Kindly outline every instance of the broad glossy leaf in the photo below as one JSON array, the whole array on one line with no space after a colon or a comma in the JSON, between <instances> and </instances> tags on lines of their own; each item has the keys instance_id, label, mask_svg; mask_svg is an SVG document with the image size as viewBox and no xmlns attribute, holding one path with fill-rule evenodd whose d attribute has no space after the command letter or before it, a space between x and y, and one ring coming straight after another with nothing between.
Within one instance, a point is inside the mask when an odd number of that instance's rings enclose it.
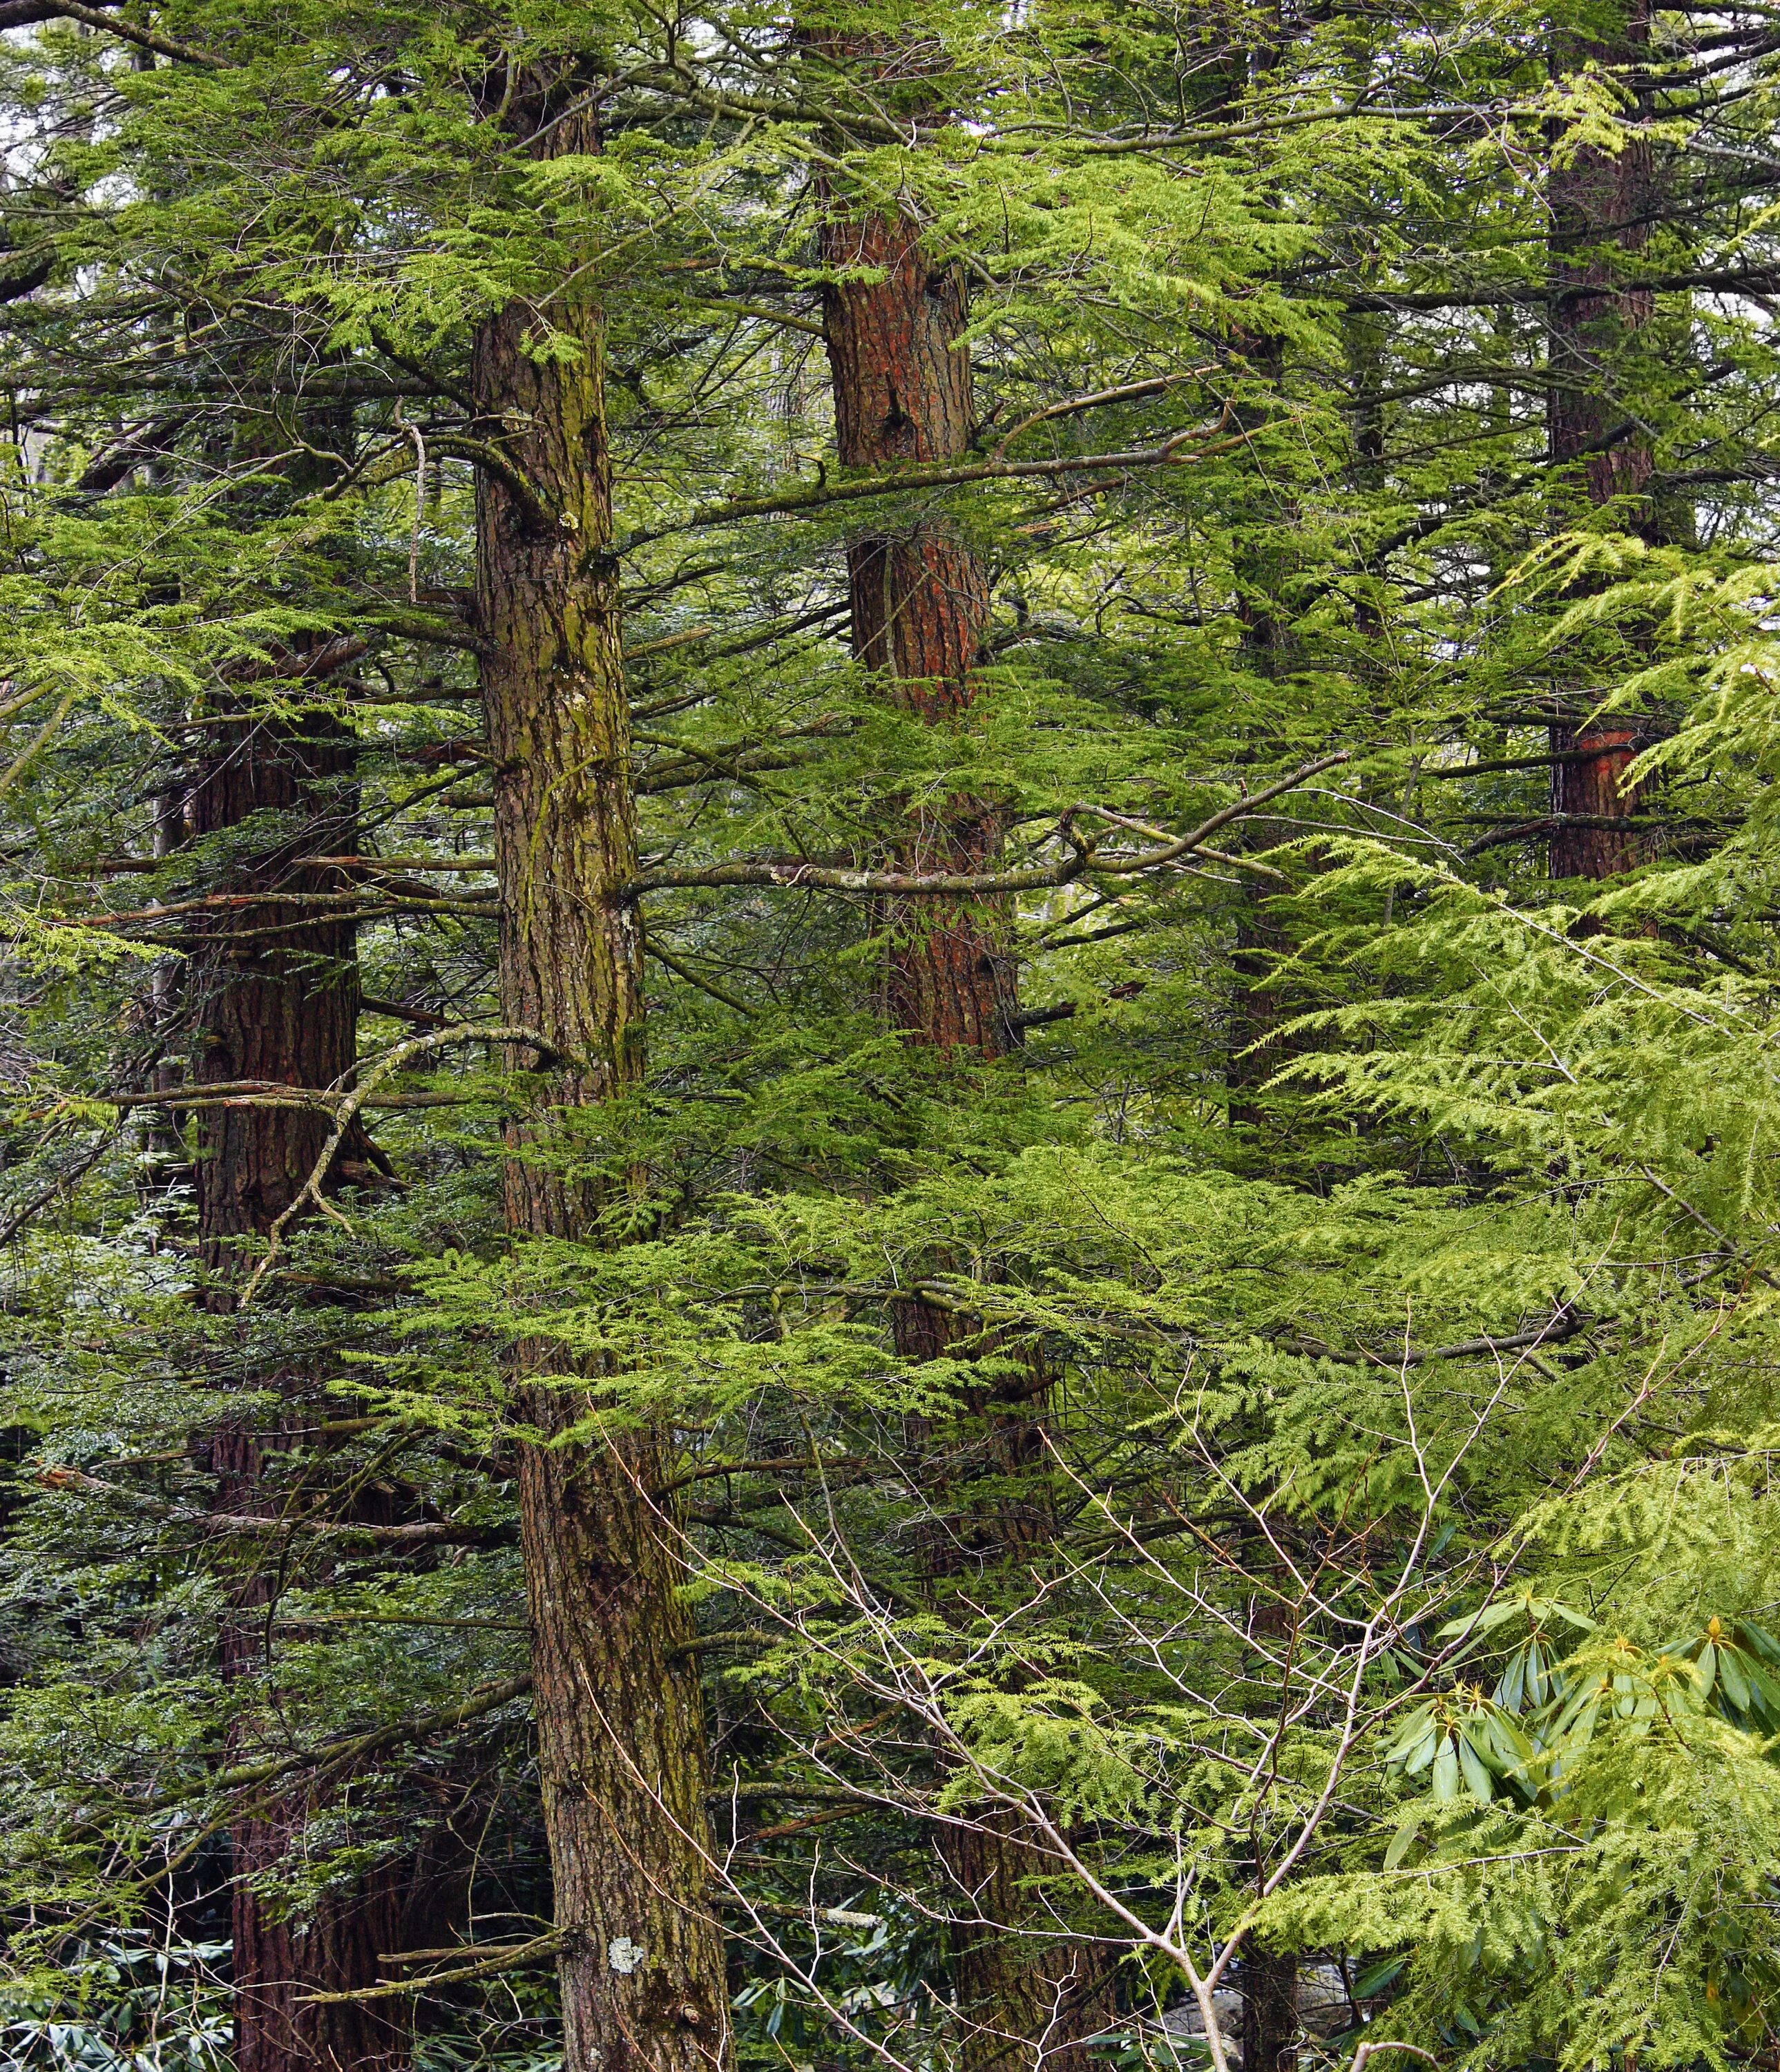
<instances>
[{"instance_id":1,"label":"broad glossy leaf","mask_svg":"<svg viewBox=\"0 0 1780 2072\"><path fill-rule=\"evenodd\" d=\"M1780 1667L1780 1643L1763 1627L1747 1619L1737 1621L1737 1630L1746 1646L1763 1660Z\"/></svg>"},{"instance_id":2,"label":"broad glossy leaf","mask_svg":"<svg viewBox=\"0 0 1780 2072\"><path fill-rule=\"evenodd\" d=\"M1413 1710L1401 1724L1399 1732L1385 1752L1384 1759L1387 1762L1400 1762L1426 1736L1433 1718L1433 1706L1430 1704L1424 1704Z\"/></svg>"},{"instance_id":3,"label":"broad glossy leaf","mask_svg":"<svg viewBox=\"0 0 1780 2072\"><path fill-rule=\"evenodd\" d=\"M1418 1837L1420 1827L1421 1815L1417 1810L1405 1816L1393 1834L1383 1859L1385 1869L1392 1870L1399 1866Z\"/></svg>"},{"instance_id":4,"label":"broad glossy leaf","mask_svg":"<svg viewBox=\"0 0 1780 2072\"><path fill-rule=\"evenodd\" d=\"M1737 1647L1728 1643L1720 1646L1718 1651L1718 1675L1724 1692L1739 1710L1747 1710L1750 1703L1750 1690Z\"/></svg>"},{"instance_id":5,"label":"broad glossy leaf","mask_svg":"<svg viewBox=\"0 0 1780 2072\"><path fill-rule=\"evenodd\" d=\"M1459 1766L1465 1782L1474 1796L1487 1803L1494 1799L1494 1784L1489 1769L1479 1757L1468 1734L1461 1733L1457 1738L1457 1753Z\"/></svg>"}]
</instances>

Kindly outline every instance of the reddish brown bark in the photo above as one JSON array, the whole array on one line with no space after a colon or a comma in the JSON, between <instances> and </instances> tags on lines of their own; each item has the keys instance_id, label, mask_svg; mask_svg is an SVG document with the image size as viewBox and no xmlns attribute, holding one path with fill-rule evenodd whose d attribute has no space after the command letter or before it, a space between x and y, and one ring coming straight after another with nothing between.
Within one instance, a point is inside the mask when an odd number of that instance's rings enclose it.
<instances>
[{"instance_id":1,"label":"reddish brown bark","mask_svg":"<svg viewBox=\"0 0 1780 2072\"><path fill-rule=\"evenodd\" d=\"M500 990L507 1022L536 1029L574 1062L555 1073L549 1109L515 1139L506 1178L508 1223L516 1240L590 1240L606 1190L565 1178L550 1158L565 1114L623 1093L641 1076L643 1005L641 929L625 890L636 874L635 801L622 663L598 307L578 295L512 304L479 328L471 377L487 436L499 440L543 508L486 471L478 489L478 608L484 648L483 684L495 771L495 847L501 902ZM652 1494L663 1483L664 1434L635 1430L571 1445L560 1437L591 1411L586 1392L536 1379L565 1366L560 1347L520 1342L512 1359L525 1424L560 1443L520 1445L519 1485L543 1806L554 1882L566 2072L719 2072L731 2055L722 1936L710 1908L705 1730L673 1516ZM533 76L512 97L509 117L523 136L545 128L550 154L592 153L600 142L590 113L563 113L571 83ZM525 352L528 336L545 323L578 347L578 357L541 362Z\"/></svg>"},{"instance_id":2,"label":"reddish brown bark","mask_svg":"<svg viewBox=\"0 0 1780 2072\"><path fill-rule=\"evenodd\" d=\"M918 226L906 217L836 210L823 227L822 261L839 276L826 289L826 323L840 460L849 467L882 470L899 462L935 463L959 458L968 449L975 428L969 355L961 347L967 310L961 269L930 263L922 249ZM897 532L856 539L847 552L853 654L905 709L928 723L944 723L968 708L976 693L973 672L989 611L989 586L979 560L943 520L917 519ZM958 1048L992 1059L1011 1042L1013 981L1004 912L989 902L888 902L882 915L887 1017L894 1026L942 1050ZM999 815L989 802L955 794L927 810L899 841L897 869L966 872L992 868L1002 838Z\"/></svg>"},{"instance_id":3,"label":"reddish brown bark","mask_svg":"<svg viewBox=\"0 0 1780 2072\"><path fill-rule=\"evenodd\" d=\"M878 469L956 459L968 450L976 428L962 269L930 260L911 217L834 204L822 230L826 328L840 460L848 467ZM1072 1938L1035 1897L1034 1881L1057 1867L1016 1820L984 1812L948 1833L943 1852L960 1907L952 1955L966 2072L1027 2072L1037 2065L1086 2072L1088 2041L1108 2020L1109 1969L1091 1940ZM853 656L901 708L927 724L947 724L969 709L990 600L981 561L945 520L923 518L853 541L847 552ZM939 1051L995 1060L1013 1045L1017 1001L1006 910L997 902L886 902L878 923L885 951L885 1013L891 1026ZM1043 1478L1043 1379L1034 1371L1000 1379L960 1404L976 1475L989 1478L998 1494L940 1530L935 1572L960 1548L991 1562L1045 1537L1049 1507L1018 1489L1022 1478ZM1003 838L1001 815L992 801L956 793L935 804L898 837L897 868L963 872L992 868ZM911 1302L894 1306L896 1349L906 1359L931 1359L977 1338L972 1322ZM827 56L877 64L883 53L828 43Z\"/></svg>"},{"instance_id":4,"label":"reddish brown bark","mask_svg":"<svg viewBox=\"0 0 1780 2072\"><path fill-rule=\"evenodd\" d=\"M1622 430L1628 411L1614 393L1614 359L1654 313L1654 295L1614 286L1624 254L1636 253L1647 242L1655 195L1651 152L1646 142L1634 138L1616 154L1587 146L1552 170L1549 180L1554 287L1549 347L1548 449L1561 482L1573 486L1593 508L1622 503L1629 527L1648 532L1652 454L1646 438ZM1554 878L1606 878L1634 867L1642 859L1642 845L1635 830L1586 823L1629 820L1636 802L1622 775L1635 752L1633 730L1621 721L1559 721L1550 730L1553 754L1566 759L1575 749L1599 751L1553 763L1549 870ZM1649 0L1630 0L1622 36L1609 43L1566 35L1557 56L1563 71L1578 71L1585 62L1621 68L1647 53L1650 35Z\"/></svg>"},{"instance_id":5,"label":"reddish brown bark","mask_svg":"<svg viewBox=\"0 0 1780 2072\"><path fill-rule=\"evenodd\" d=\"M236 910L196 948L189 998L198 1052L193 1075L199 1086L252 1079L321 1090L347 1083L356 1056L358 985L354 925L290 905L292 894L338 890L338 882L291 867L295 856L347 853L356 844L353 742L335 718L318 710L305 722L266 715L221 729L190 802L193 835L226 842L236 851L219 888L232 893L277 892L278 902ZM200 1111L195 1190L203 1264L216 1278L209 1305L225 1312L234 1306L229 1281L250 1244L263 1238L307 1179L329 1133L325 1113L240 1106Z\"/></svg>"},{"instance_id":6,"label":"reddish brown bark","mask_svg":"<svg viewBox=\"0 0 1780 2072\"><path fill-rule=\"evenodd\" d=\"M187 1003L198 1050L193 1076L199 1085L253 1079L310 1089L347 1084L356 1054L358 981L353 927L288 904L290 894L331 889L291 864L299 853L347 853L356 843L353 741L333 716L319 709L303 717L269 713L212 731L210 753L190 798L191 831L225 853L224 890L286 894L281 901L231 911L228 923L200 941L191 960ZM236 2072L308 2072L308 2068L394 2068L409 2058L409 2027L401 2002L306 2007L309 1992L351 1991L375 1982L378 1953L398 1945L403 1917L402 1882L393 1866L323 1900L298 1921L286 1918L259 1881L272 1881L303 1847L306 1825L317 1807L302 1793L274 1795L231 1831ZM228 1107L200 1111L195 1184L208 1307L220 1318L233 1312L238 1273L310 1176L328 1133L326 1116L298 1110ZM254 1408L228 1420L208 1442L220 1510L248 1514L275 1507L265 1484L282 1424L304 1422L305 1377L282 1371L264 1376L264 1391L284 1400L286 1414ZM249 1553L220 1638L223 1677L236 1685L263 1679L270 1670L269 1613L276 1593L261 1556ZM253 694L239 683L228 693L238 703Z\"/></svg>"}]
</instances>

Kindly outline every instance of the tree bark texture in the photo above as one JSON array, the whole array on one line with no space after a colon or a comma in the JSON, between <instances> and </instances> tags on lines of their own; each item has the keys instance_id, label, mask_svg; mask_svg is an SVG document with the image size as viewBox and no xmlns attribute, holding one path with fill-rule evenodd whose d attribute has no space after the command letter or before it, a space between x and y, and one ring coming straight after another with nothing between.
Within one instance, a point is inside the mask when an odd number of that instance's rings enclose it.
<instances>
[{"instance_id":1,"label":"tree bark texture","mask_svg":"<svg viewBox=\"0 0 1780 2072\"><path fill-rule=\"evenodd\" d=\"M355 924L289 903L294 894L338 890L338 882L293 865L302 854L349 853L357 837L352 738L331 714L318 710L304 719L260 715L222 728L191 797L191 833L231 851L218 889L236 894L277 893L277 901L229 910L195 946L188 993L198 1052L193 1075L199 1086L253 1080L319 1090L347 1084L356 1056L358 988ZM233 1308L232 1280L247 1244L263 1238L306 1182L329 1133L330 1118L318 1111L240 1106L200 1110L195 1186L202 1258L216 1281L209 1304L224 1312Z\"/></svg>"},{"instance_id":2,"label":"tree bark texture","mask_svg":"<svg viewBox=\"0 0 1780 2072\"><path fill-rule=\"evenodd\" d=\"M1301 2034L1298 1993L1298 1958L1295 1953L1265 1951L1252 1947L1238 1969L1243 2000L1242 2060L1244 2072L1297 2072Z\"/></svg>"},{"instance_id":3,"label":"tree bark texture","mask_svg":"<svg viewBox=\"0 0 1780 2072\"><path fill-rule=\"evenodd\" d=\"M1593 508L1623 503L1630 527L1651 530L1650 483L1654 462L1648 440L1637 432L1618 435L1626 413L1614 393L1614 361L1654 313L1654 294L1614 286L1622 255L1638 253L1647 243L1656 187L1649 143L1634 138L1615 154L1590 145L1552 168L1549 178L1554 289L1548 343L1548 450L1561 481L1575 484ZM1628 820L1636 803L1622 774L1637 751L1636 730L1622 719L1553 722L1551 747L1560 757L1578 748L1599 752L1552 765L1550 874L1558 878L1603 879L1633 868L1642 859L1643 846L1634 829L1564 823L1571 816ZM1622 67L1648 54L1651 27L1648 0L1630 0L1623 34L1610 43L1566 35L1557 54L1564 71L1579 70L1585 62Z\"/></svg>"},{"instance_id":4,"label":"tree bark texture","mask_svg":"<svg viewBox=\"0 0 1780 2072\"><path fill-rule=\"evenodd\" d=\"M919 225L904 216L833 210L823 226L822 262L837 274L824 292L839 458L846 467L872 470L956 459L967 450L975 427L969 359L961 345L967 311L961 269L931 264L921 249ZM972 674L989 612L989 585L979 560L943 520L917 519L898 532L856 538L847 551L853 656L906 710L927 723L943 724L967 709L976 695ZM1004 911L991 902L887 902L882 919L888 1019L922 1042L994 1059L1010 1046L1013 982ZM896 869L969 873L993 868L1001 841L1000 816L988 800L955 796L935 803L902 840Z\"/></svg>"},{"instance_id":5,"label":"tree bark texture","mask_svg":"<svg viewBox=\"0 0 1780 2072\"><path fill-rule=\"evenodd\" d=\"M828 343L839 458L846 467L876 470L957 458L968 449L975 426L971 364L963 343L968 310L962 269L930 261L913 218L870 208L852 211L832 200L821 234ZM947 1835L943 1853L960 1907L952 1950L965 2072L1086 2072L1088 2039L1106 2025L1110 1975L1100 1950L1046 1909L1032 1883L1057 1866L1010 1816L983 1812ZM847 550L853 655L904 710L927 724L947 724L969 709L990 598L982 562L943 519L917 519L898 532L857 537ZM887 902L882 914L886 1018L892 1026L940 1052L993 1061L1012 1046L1017 997L1005 907L997 902ZM946 1479L964 1497L969 1480L986 1478L997 1494L936 1528L933 1570L1006 1560L1010 1548L1046 1537L1048 1507L1031 1490L1049 1466L1042 1437L1046 1383L1036 1371L999 1379L960 1404L963 1458ZM956 794L936 803L900 841L898 869L965 872L992 869L1003 840L1001 815L990 800ZM975 1324L913 1301L893 1306L895 1346L904 1359L932 1359L981 1336ZM876 66L884 53L830 42L826 56Z\"/></svg>"},{"instance_id":6,"label":"tree bark texture","mask_svg":"<svg viewBox=\"0 0 1780 2072\"><path fill-rule=\"evenodd\" d=\"M1291 1053L1281 1028L1307 1004L1276 976L1295 945L1263 890L1249 881L1238 890L1232 969L1238 978L1226 1069L1231 1123L1264 1128L1272 1118L1263 1092L1266 1081L1289 1061ZM1252 520L1239 541L1235 573L1242 656L1248 669L1273 684L1285 683L1300 656L1285 602L1298 553L1299 508L1263 480L1256 487L1264 500L1260 524ZM1298 2025L1297 1955L1267 1952L1251 1944L1237 1967L1235 1982L1242 2000L1241 2048L1244 2072L1296 2072ZM1259 434L1272 414L1285 378L1285 341L1276 336L1251 336L1242 340L1244 352L1259 380L1260 396L1243 408L1243 419ZM1264 1599L1256 1606L1256 1624L1276 1634L1284 1629L1275 1608ZM1247 824L1239 832L1243 843L1265 837Z\"/></svg>"},{"instance_id":7,"label":"tree bark texture","mask_svg":"<svg viewBox=\"0 0 1780 2072\"><path fill-rule=\"evenodd\" d=\"M354 741L330 712L269 711L212 731L211 750L190 796L190 832L221 856L220 889L236 894L279 893L281 899L232 909L197 942L190 963L187 1005L198 1050L192 1076L199 1085L253 1079L315 1090L348 1084L356 1055L358 980L353 924L289 903L290 895L334 889L293 861L305 853L347 853L357 842ZM378 1953L398 1946L408 1909L402 1876L391 1865L323 1898L301 1921L286 1918L262 1886L301 1852L314 1805L303 1791L274 1794L230 1831L236 2072L309 2072L309 2068L395 2068L409 2058L409 2012L394 2002L304 2006L307 1993L352 1991L376 1982ZM310 1177L329 1132L326 1115L296 1109L223 1107L201 1112L195 1184L208 1307L221 1318L233 1312L238 1274ZM288 1412L246 1411L227 1417L207 1444L219 1509L229 1513L271 1513L278 1500L265 1486L283 1423L302 1424L303 1377L277 1371L264 1384L290 1403ZM232 1684L265 1679L270 1671L269 1617L276 1592L263 1549L243 1550L249 1565L234 1583L220 1640L221 1674ZM251 684L231 684L232 702L251 702Z\"/></svg>"},{"instance_id":8,"label":"tree bark texture","mask_svg":"<svg viewBox=\"0 0 1780 2072\"><path fill-rule=\"evenodd\" d=\"M536 1029L561 1052L551 1065L553 1108L515 1137L506 1174L507 1218L515 1240L590 1239L601 1198L553 1161L564 1115L633 1087L643 1069L641 924L625 890L636 873L635 806L620 643L598 312L580 298L512 303L479 328L472 380L483 427L536 491L536 504L486 469L478 487L478 606L484 649L483 683L495 769L495 847L501 902L500 993L507 1022ZM590 1409L585 1393L530 1379L565 1363L560 1348L521 1342L513 1354L522 1417L539 1437L520 1447L519 1484L544 1814L555 1886L566 2072L711 2072L728 2064L730 2049L722 1934L712 1910L704 1727L673 1518L652 1493L663 1482L664 1440L647 1432L553 1444ZM533 79L513 98L518 120L535 132L561 113L570 91ZM599 142L591 116L569 113L548 131L552 154L591 153ZM545 323L574 344L576 357L541 364L525 347Z\"/></svg>"}]
</instances>

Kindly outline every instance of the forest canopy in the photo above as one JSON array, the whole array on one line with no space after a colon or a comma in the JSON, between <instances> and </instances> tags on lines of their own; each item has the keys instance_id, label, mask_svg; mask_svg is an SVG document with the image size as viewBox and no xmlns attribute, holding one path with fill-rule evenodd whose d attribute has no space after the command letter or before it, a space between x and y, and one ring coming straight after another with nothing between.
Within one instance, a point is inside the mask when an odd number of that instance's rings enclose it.
<instances>
[{"instance_id":1,"label":"forest canopy","mask_svg":"<svg viewBox=\"0 0 1780 2072\"><path fill-rule=\"evenodd\" d=\"M85 2072L1331 2072L1770 2066L1780 2035L1780 18L1764 0L796 0L788 9L627 0L0 0L0 2065Z\"/></svg>"}]
</instances>

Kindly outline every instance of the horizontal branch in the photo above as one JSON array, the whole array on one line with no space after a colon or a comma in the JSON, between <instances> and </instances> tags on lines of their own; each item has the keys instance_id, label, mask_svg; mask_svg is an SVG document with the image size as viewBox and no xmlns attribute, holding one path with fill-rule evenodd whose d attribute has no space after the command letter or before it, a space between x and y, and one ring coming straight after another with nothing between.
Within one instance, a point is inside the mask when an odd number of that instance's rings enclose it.
<instances>
[{"instance_id":1,"label":"horizontal branch","mask_svg":"<svg viewBox=\"0 0 1780 2072\"><path fill-rule=\"evenodd\" d=\"M769 515L797 515L869 499L992 480L1050 478L1108 469L1122 471L1184 462L1181 450L1190 439L1212 436L1223 429L1227 413L1214 426L1184 431L1157 446L1120 452L1026 462L992 459L973 462L915 467L892 474L830 483L824 472L816 481L777 494L737 499L697 509L677 524L630 534L613 550L620 555L679 533ZM1207 458L1242 444L1241 434L1208 446L1190 458Z\"/></svg>"},{"instance_id":2,"label":"horizontal branch","mask_svg":"<svg viewBox=\"0 0 1780 2072\"><path fill-rule=\"evenodd\" d=\"M494 1547L516 1544L516 1528L462 1525L447 1520L423 1521L406 1524L375 1524L347 1521L204 1512L190 1515L187 1522L208 1532L228 1536L274 1536L294 1530L316 1539L351 1539L380 1546L404 1548L433 1545Z\"/></svg>"},{"instance_id":3,"label":"horizontal branch","mask_svg":"<svg viewBox=\"0 0 1780 2072\"><path fill-rule=\"evenodd\" d=\"M696 869L646 870L626 890L633 898L661 890L739 886L820 890L867 896L974 898L1059 887L1089 876L1137 876L1165 867L1192 853L1215 833L1350 758L1347 751L1338 751L1321 758L1255 793L1246 795L1210 816L1188 834L1147 852L1104 854L1075 830L1075 818L1096 810L1079 804L1067 809L1059 821L1058 834L1071 853L1053 865L998 873L920 874L865 870L790 861L717 864Z\"/></svg>"},{"instance_id":4,"label":"horizontal branch","mask_svg":"<svg viewBox=\"0 0 1780 2072\"><path fill-rule=\"evenodd\" d=\"M1515 307L1643 293L1688 292L1770 294L1780 288L1780 269L1771 268L1697 269L1642 275L1624 273L1604 282L1537 282L1472 290L1380 291L1348 294L1331 292L1329 298L1350 312L1391 313L1430 313L1448 309ZM1318 294L1314 284L1306 284L1309 294Z\"/></svg>"},{"instance_id":5,"label":"horizontal branch","mask_svg":"<svg viewBox=\"0 0 1780 2072\"><path fill-rule=\"evenodd\" d=\"M1314 1340L1301 1339L1290 1342L1289 1349L1305 1356L1350 1364L1374 1366L1392 1369L1428 1363L1495 1355L1562 1343L1586 1329L1591 1319L1565 1305L1543 1325L1500 1336L1482 1335L1451 1345L1416 1350L1411 1347L1386 1357L1363 1347L1355 1350L1342 1351Z\"/></svg>"},{"instance_id":6,"label":"horizontal branch","mask_svg":"<svg viewBox=\"0 0 1780 2072\"><path fill-rule=\"evenodd\" d=\"M1612 746L1584 747L1520 756L1488 759L1463 765L1424 767L1414 772L1417 779L1424 781L1453 781L1479 775L1544 767L1552 765L1601 760L1606 754L1619 752L1621 744Z\"/></svg>"},{"instance_id":7,"label":"horizontal branch","mask_svg":"<svg viewBox=\"0 0 1780 2072\"><path fill-rule=\"evenodd\" d=\"M480 873L491 874L496 869L493 857L431 857L428 856L386 857L371 855L306 856L294 860L290 868L331 869L349 872L425 871L444 874Z\"/></svg>"},{"instance_id":8,"label":"horizontal branch","mask_svg":"<svg viewBox=\"0 0 1780 2072\"><path fill-rule=\"evenodd\" d=\"M1072 146L1083 157L1104 157L1165 150L1204 147L1321 124L1359 119L1403 122L1469 120L1498 124L1509 119L1534 119L1535 112L1530 109L1474 104L1436 104L1419 109L1370 105L1361 98L1352 102L1228 123L1123 138L1088 139ZM1000 140L1005 147L1018 141L1017 137Z\"/></svg>"},{"instance_id":9,"label":"horizontal branch","mask_svg":"<svg viewBox=\"0 0 1780 2072\"><path fill-rule=\"evenodd\" d=\"M217 71L233 69L226 60L76 0L25 0L25 5L0 7L0 28L63 18L101 31L132 45L176 60Z\"/></svg>"},{"instance_id":10,"label":"horizontal branch","mask_svg":"<svg viewBox=\"0 0 1780 2072\"><path fill-rule=\"evenodd\" d=\"M238 894L216 894L132 910L110 911L97 915L52 917L52 926L73 927L100 927L161 921L192 915L232 913L263 906L293 906L316 910L317 923L342 918L335 910L355 908L363 902L363 893L280 892L269 890ZM478 914L495 911L491 901L402 901L404 906L418 905L425 910L467 911Z\"/></svg>"},{"instance_id":11,"label":"horizontal branch","mask_svg":"<svg viewBox=\"0 0 1780 2072\"><path fill-rule=\"evenodd\" d=\"M360 1766L367 1758L408 1742L427 1741L483 1716L531 1691L533 1679L528 1671L501 1681L480 1686L451 1705L353 1735L341 1737L313 1747L233 1766L183 1794L169 1794L154 1801L151 1810L162 1810L204 1790L235 1791L252 1789L302 1770Z\"/></svg>"},{"instance_id":12,"label":"horizontal branch","mask_svg":"<svg viewBox=\"0 0 1780 2072\"><path fill-rule=\"evenodd\" d=\"M297 1531L315 1539L348 1539L399 1548L443 1544L491 1546L513 1544L515 1534L512 1528L460 1524L449 1520L421 1521L406 1524L385 1524L338 1520L315 1515L233 1514L191 1509L139 1493L70 1466L52 1465L39 1470L35 1478L40 1486L57 1492L77 1490L117 1501L197 1535L231 1537L275 1537Z\"/></svg>"},{"instance_id":13,"label":"horizontal branch","mask_svg":"<svg viewBox=\"0 0 1780 2072\"><path fill-rule=\"evenodd\" d=\"M525 1942L489 1947L481 1960L453 1966L404 1981L380 1980L371 1988L298 1996L296 2005L310 2006L356 2003L398 1996L412 1997L459 1982L485 1978L519 1968L554 1955L571 1938L571 1930L557 1929ZM397 1953L379 1959L380 1963L393 1965L440 1955L439 1952ZM477 1946L466 1946L466 1954L471 1954Z\"/></svg>"}]
</instances>

